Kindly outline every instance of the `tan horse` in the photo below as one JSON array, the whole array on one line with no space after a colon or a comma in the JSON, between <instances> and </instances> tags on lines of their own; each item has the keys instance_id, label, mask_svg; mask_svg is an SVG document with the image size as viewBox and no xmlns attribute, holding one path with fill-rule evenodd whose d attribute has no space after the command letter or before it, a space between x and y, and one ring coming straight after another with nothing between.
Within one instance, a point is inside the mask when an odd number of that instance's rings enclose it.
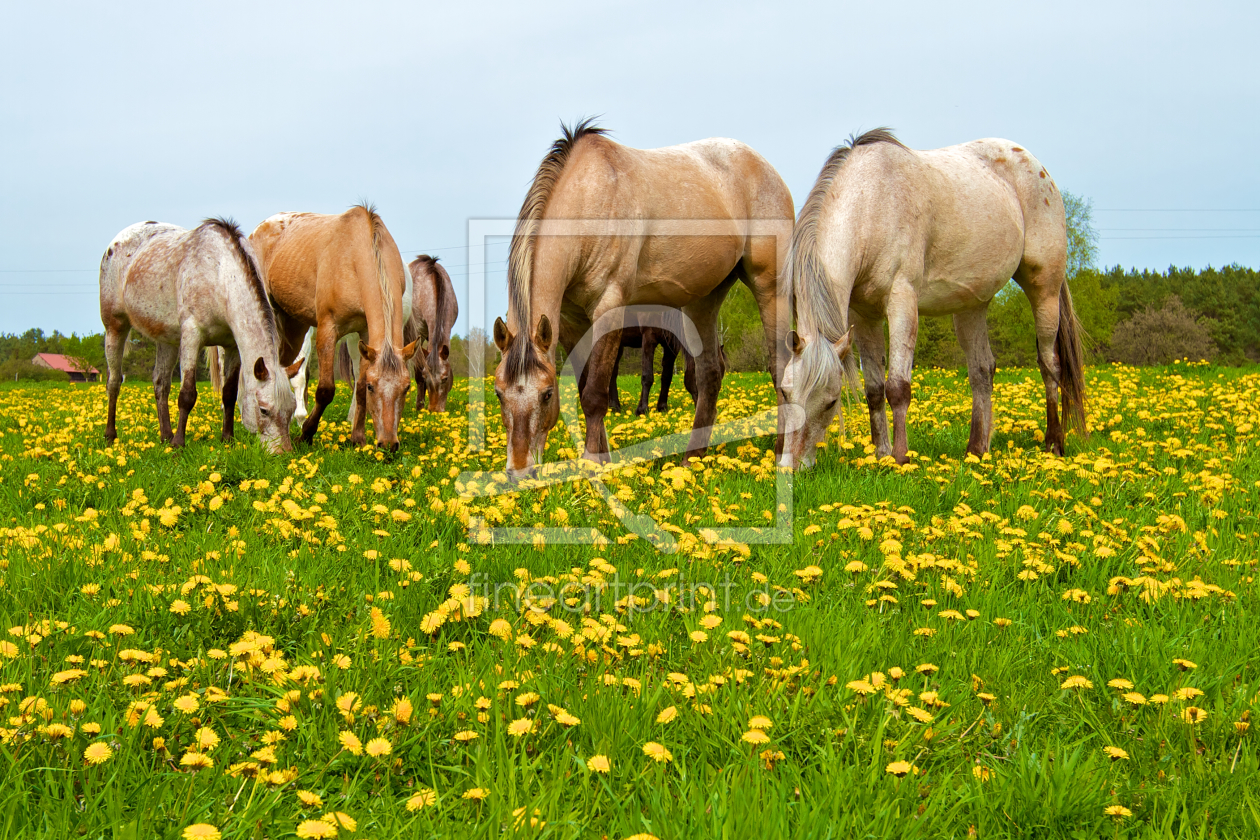
<instances>
[{"instance_id":1,"label":"tan horse","mask_svg":"<svg viewBox=\"0 0 1260 840\"><path fill-rule=\"evenodd\" d=\"M288 426L296 404L278 359L279 342L275 317L253 249L232 220L210 218L192 231L154 222L132 225L118 234L107 249L100 267L100 303L109 372L106 440L116 440L116 403L122 379L121 366L127 335L133 328L153 340L158 348L152 379L162 441L183 447L188 416L197 401L196 368L203 346L224 346L227 371L223 388L223 440L231 439L238 386L243 380L242 421L273 452L292 450ZM170 384L177 360L182 368L178 428L172 433L169 411Z\"/></svg>"},{"instance_id":2,"label":"tan horse","mask_svg":"<svg viewBox=\"0 0 1260 840\"><path fill-rule=\"evenodd\" d=\"M1006 139L985 139L932 151L908 150L887 129L876 129L835 149L827 160L796 224L784 280L794 285L799 333L788 335L792 356L783 379L786 400L804 409L805 424L785 441L782 466L809 466L836 412L843 385L846 355L852 371L849 324L859 351L876 454L907 460L906 414L911 400L911 374L919 315L952 315L957 336L966 356L973 403L968 453L988 452L992 431L991 397L995 365L988 338L986 314L990 300L1012 277L1032 303L1047 412L1046 448L1061 455L1065 446L1064 427L1071 422L1083 429L1085 397L1079 327L1065 279L1066 231L1063 199L1047 172L1032 154ZM884 320L888 321L890 370L884 382ZM884 400L893 406L894 430L890 447ZM1063 423L1057 413L1062 394Z\"/></svg>"},{"instance_id":3,"label":"tan horse","mask_svg":"<svg viewBox=\"0 0 1260 840\"><path fill-rule=\"evenodd\" d=\"M565 130L542 161L521 209L509 253L507 322L497 319L493 337L503 355L494 379L508 438L507 471L513 478L528 474L541 461L547 434L559 418L554 338L570 352L603 316L619 317L623 307L652 304L680 308L694 322L703 346L696 359L698 397L688 456L703 456L710 438L719 387L717 314L727 293L735 281L747 283L758 303L770 359L778 359L777 343L786 330L789 311L777 283L786 248L763 229L790 231L793 208L790 193L778 173L755 151L733 140L711 139L661 149L641 150L616 144L588 120ZM586 423L585 458L600 461L610 458L604 419L608 407L609 380L620 342L616 334L597 336L577 382Z\"/></svg>"},{"instance_id":4,"label":"tan horse","mask_svg":"<svg viewBox=\"0 0 1260 840\"><path fill-rule=\"evenodd\" d=\"M362 204L339 215L284 213L272 216L259 225L250 237L265 267L269 291L277 307L283 344L281 358L290 362L301 348L306 330L315 325L320 377L315 396L316 405L302 426L302 441L311 443L325 408L335 398L334 353L338 339L352 332L365 337L359 346L365 361L356 384L357 408L350 440L354 446L365 442L365 409L372 414L377 444L392 450L398 447L397 429L410 378L406 364L416 349L415 343L403 346L403 296L406 283L402 261L394 240L373 208Z\"/></svg>"},{"instance_id":5,"label":"tan horse","mask_svg":"<svg viewBox=\"0 0 1260 840\"><path fill-rule=\"evenodd\" d=\"M405 339L411 341L428 339L428 353L414 355L411 363L418 390L416 401L417 412L421 409L427 392L430 412L445 413L448 396L453 384L453 373L450 363L450 335L458 315L459 309L450 276L434 256L419 255L407 266L413 281L412 314L405 330Z\"/></svg>"}]
</instances>

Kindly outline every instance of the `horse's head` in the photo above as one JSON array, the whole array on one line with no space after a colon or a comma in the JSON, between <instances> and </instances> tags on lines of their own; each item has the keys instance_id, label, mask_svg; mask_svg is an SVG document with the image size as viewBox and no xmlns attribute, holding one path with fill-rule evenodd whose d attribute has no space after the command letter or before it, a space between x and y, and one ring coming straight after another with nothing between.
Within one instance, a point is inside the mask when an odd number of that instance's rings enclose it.
<instances>
[{"instance_id":1,"label":"horse's head","mask_svg":"<svg viewBox=\"0 0 1260 840\"><path fill-rule=\"evenodd\" d=\"M502 319L497 319L494 328L494 341L503 356L495 373L495 388L507 436L507 473L513 480L532 475L536 464L541 463L548 433L555 425L559 416L559 401L556 370L549 353L553 342L552 324L545 314L540 320L534 336L512 334Z\"/></svg>"},{"instance_id":2,"label":"horse's head","mask_svg":"<svg viewBox=\"0 0 1260 840\"><path fill-rule=\"evenodd\" d=\"M364 384L364 392L359 394L373 420L377 445L392 451L398 450L399 442L397 433L406 395L411 385L411 376L407 364L417 349L418 342L414 341L397 351L387 340L380 351L362 342L358 346L365 365L361 371L361 380Z\"/></svg>"},{"instance_id":3,"label":"horse's head","mask_svg":"<svg viewBox=\"0 0 1260 840\"><path fill-rule=\"evenodd\" d=\"M241 400L242 423L249 430L257 434L264 447L272 454L291 451L290 424L296 405L296 401L287 379L287 372L274 363L277 369L273 370L263 357L259 356L252 367L251 376L243 376L245 386ZM242 373L247 372L243 365Z\"/></svg>"},{"instance_id":4,"label":"horse's head","mask_svg":"<svg viewBox=\"0 0 1260 840\"><path fill-rule=\"evenodd\" d=\"M780 465L790 469L813 466L817 447L824 440L828 427L837 414L845 381L845 360L851 349L850 333L833 343L814 337L806 340L792 330L786 338L791 357L785 369L781 385L784 401L804 411L804 424L785 435Z\"/></svg>"},{"instance_id":5,"label":"horse's head","mask_svg":"<svg viewBox=\"0 0 1260 840\"><path fill-rule=\"evenodd\" d=\"M444 413L446 409L446 401L453 384L453 372L449 361L450 353L449 343L443 343L437 350L436 354L425 353L426 363L422 371L428 397L428 408L431 412Z\"/></svg>"}]
</instances>

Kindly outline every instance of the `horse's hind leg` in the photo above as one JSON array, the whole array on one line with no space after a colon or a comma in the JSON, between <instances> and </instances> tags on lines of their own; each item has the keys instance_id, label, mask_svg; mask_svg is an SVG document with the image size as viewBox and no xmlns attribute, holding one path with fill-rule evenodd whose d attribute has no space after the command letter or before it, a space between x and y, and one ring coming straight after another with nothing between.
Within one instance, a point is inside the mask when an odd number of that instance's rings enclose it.
<instances>
[{"instance_id":1,"label":"horse's hind leg","mask_svg":"<svg viewBox=\"0 0 1260 840\"><path fill-rule=\"evenodd\" d=\"M909 283L900 279L895 281L886 308L889 330L889 370L885 391L888 403L893 412L893 457L899 464L908 461L908 441L906 421L911 398L911 380L914 350L917 338L918 320L917 294Z\"/></svg>"},{"instance_id":2,"label":"horse's hind leg","mask_svg":"<svg viewBox=\"0 0 1260 840\"><path fill-rule=\"evenodd\" d=\"M105 436L107 443L113 443L116 439L116 407L122 381L123 356L130 327L125 324L112 324L106 329L105 340L105 350L108 374L107 386L108 409Z\"/></svg>"},{"instance_id":3,"label":"horse's hind leg","mask_svg":"<svg viewBox=\"0 0 1260 840\"><path fill-rule=\"evenodd\" d=\"M650 396L654 381L654 365L658 336L655 329L649 328L643 331L642 338L641 391L639 401L635 411L636 416L642 416L648 413L650 401Z\"/></svg>"},{"instance_id":4,"label":"horse's hind leg","mask_svg":"<svg viewBox=\"0 0 1260 840\"><path fill-rule=\"evenodd\" d=\"M663 413L669 410L668 401L678 352L676 343L671 340L672 336L667 335L661 344L662 352L661 385L655 411Z\"/></svg>"},{"instance_id":5,"label":"horse's hind leg","mask_svg":"<svg viewBox=\"0 0 1260 840\"><path fill-rule=\"evenodd\" d=\"M238 395L241 363L238 349L234 347L222 347L223 367L222 409L223 417L221 440L227 442L234 439L234 427L235 411Z\"/></svg>"},{"instance_id":6,"label":"horse's hind leg","mask_svg":"<svg viewBox=\"0 0 1260 840\"><path fill-rule=\"evenodd\" d=\"M170 419L169 404L170 387L174 369L179 357L179 347L158 342L156 346L156 357L152 380L160 430L160 438L163 443L171 443L173 438Z\"/></svg>"},{"instance_id":7,"label":"horse's hind leg","mask_svg":"<svg viewBox=\"0 0 1260 840\"><path fill-rule=\"evenodd\" d=\"M696 408L692 431L685 459L700 458L705 455L712 433L712 427L716 417L716 403L721 384L719 336L717 330L717 315L729 287L729 283L723 285L706 297L683 310L691 317L703 343L702 353L695 357Z\"/></svg>"},{"instance_id":8,"label":"horse's hind leg","mask_svg":"<svg viewBox=\"0 0 1260 840\"><path fill-rule=\"evenodd\" d=\"M967 453L979 456L989 451L993 428L992 419L992 401L993 379L996 368L995 361L990 345L986 315L988 305L954 315L953 320L955 332L966 358L968 370L968 377L972 392L972 413Z\"/></svg>"},{"instance_id":9,"label":"horse's hind leg","mask_svg":"<svg viewBox=\"0 0 1260 840\"><path fill-rule=\"evenodd\" d=\"M1036 335L1039 366L1045 391L1046 419L1045 449L1061 456L1065 450L1065 433L1060 421L1059 402L1059 391L1061 367L1056 347L1059 325L1059 283L1049 282L1048 272L1039 268L1029 268L1022 264L1014 279L1023 288L1032 308Z\"/></svg>"},{"instance_id":10,"label":"horse's hind leg","mask_svg":"<svg viewBox=\"0 0 1260 840\"><path fill-rule=\"evenodd\" d=\"M172 443L173 447L180 448L184 446L188 416L195 405L197 400L196 375L197 366L202 347L202 337L195 327L187 326L182 330L179 351L181 374L181 385L177 401L179 412L178 424Z\"/></svg>"},{"instance_id":11,"label":"horse's hind leg","mask_svg":"<svg viewBox=\"0 0 1260 840\"><path fill-rule=\"evenodd\" d=\"M337 337L332 320L327 320L317 328L316 339L316 350L319 363L319 379L315 396L315 407L303 424L301 439L304 443L311 443L325 409L335 398L334 361Z\"/></svg>"},{"instance_id":12,"label":"horse's hind leg","mask_svg":"<svg viewBox=\"0 0 1260 840\"><path fill-rule=\"evenodd\" d=\"M886 409L885 378L885 341L882 321L874 321L866 319L851 310L850 317L854 332L854 339L860 358L870 422L871 434L876 456L882 458L892 454Z\"/></svg>"}]
</instances>

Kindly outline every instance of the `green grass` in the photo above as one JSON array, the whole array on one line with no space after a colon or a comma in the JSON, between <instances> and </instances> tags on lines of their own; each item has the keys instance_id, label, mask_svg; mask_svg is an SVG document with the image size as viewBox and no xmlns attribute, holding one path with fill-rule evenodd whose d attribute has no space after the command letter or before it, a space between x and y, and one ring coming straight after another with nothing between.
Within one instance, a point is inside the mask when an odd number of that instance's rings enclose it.
<instances>
[{"instance_id":1,"label":"green grass","mask_svg":"<svg viewBox=\"0 0 1260 840\"><path fill-rule=\"evenodd\" d=\"M770 437L728 444L692 470L675 458L605 471L601 480L629 509L666 523L680 550L665 555L627 532L587 481L485 496L465 494L462 473L503 467L502 427L492 408L487 453L467 453L466 383L457 382L449 416L405 414L398 454L348 448L346 423L327 422L313 446L271 458L245 433L234 445L219 444L213 396L203 392L184 451L159 446L150 387L125 387L116 446L103 447L104 392L99 386L0 385L0 754L0 837L174 838L201 821L232 838L293 837L304 822L338 811L358 822L340 837L944 837L1243 837L1260 835L1257 733L1242 730L1257 700L1256 510L1260 376L1249 370L1175 366L1164 369L1091 369L1091 437L1071 436L1066 460L1040 453L1042 384L1032 370L999 374L992 458L964 459L970 398L960 371L917 374L909 429L916 460L902 468L873 460L864 408L856 403L815 469L794 476L791 544L710 544L706 529L771 525L777 503ZM670 414L633 418L638 378L620 380L627 412L609 419L614 446L689 429L691 403L678 387ZM489 526L599 529L607 544L481 544ZM723 385L722 421L773 406L767 377L731 374ZM204 770L180 764L204 727L220 738ZM339 733L388 740L389 755L352 754ZM564 428L551 432L548 462L574 456ZM769 717L765 744L745 741L753 716ZM83 755L90 743L109 744L113 757L95 767ZM1170 699L1137 707L1121 698L1129 690ZM673 760L656 763L643 752L649 741L665 746ZM437 801L410 811L407 800L426 787ZM415 708L404 724L391 711L404 696ZM317 793L323 806L304 808L296 791ZM534 585L519 602L499 585ZM596 754L611 760L607 775L587 768ZM886 770L900 760L915 768L901 779ZM250 757L274 740L274 763ZM1122 747L1130 758L1111 761L1103 747ZM1205 713L1197 725L1182 719L1191 705ZM54 685L53 675L75 669L86 673ZM174 703L191 694L198 708L182 712ZM345 418L343 396L324 417ZM1092 687L1060 688L1073 675Z\"/></svg>"}]
</instances>

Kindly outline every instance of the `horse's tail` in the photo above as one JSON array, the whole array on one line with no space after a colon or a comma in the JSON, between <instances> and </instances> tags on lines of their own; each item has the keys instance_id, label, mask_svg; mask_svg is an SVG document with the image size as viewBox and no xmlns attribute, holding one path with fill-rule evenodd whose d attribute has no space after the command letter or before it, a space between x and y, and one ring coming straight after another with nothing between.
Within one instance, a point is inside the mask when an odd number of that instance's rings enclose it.
<instances>
[{"instance_id":1,"label":"horse's tail","mask_svg":"<svg viewBox=\"0 0 1260 840\"><path fill-rule=\"evenodd\" d=\"M354 383L355 379L354 375L352 358L350 354L348 342L342 339L337 345L334 360L334 379Z\"/></svg>"},{"instance_id":2,"label":"horse's tail","mask_svg":"<svg viewBox=\"0 0 1260 840\"><path fill-rule=\"evenodd\" d=\"M209 371L212 387L215 393L221 394L223 389L223 381L222 370L220 360L220 352L218 346L207 346L204 351L206 363Z\"/></svg>"},{"instance_id":3,"label":"horse's tail","mask_svg":"<svg viewBox=\"0 0 1260 840\"><path fill-rule=\"evenodd\" d=\"M1056 339L1056 351L1060 365L1060 388L1064 426L1074 426L1083 434L1088 434L1086 415L1086 395L1084 375L1084 357L1081 325L1075 313L1069 288L1066 279L1061 287L1059 297L1059 323Z\"/></svg>"}]
</instances>

